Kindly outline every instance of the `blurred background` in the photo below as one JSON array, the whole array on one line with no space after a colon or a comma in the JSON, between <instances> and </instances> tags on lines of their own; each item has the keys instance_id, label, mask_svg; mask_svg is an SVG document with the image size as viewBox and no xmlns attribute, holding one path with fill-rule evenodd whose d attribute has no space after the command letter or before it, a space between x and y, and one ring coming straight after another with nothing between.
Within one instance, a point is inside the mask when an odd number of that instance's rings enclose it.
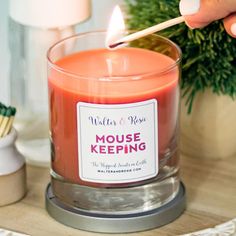
<instances>
[{"instance_id":1,"label":"blurred background","mask_svg":"<svg viewBox=\"0 0 236 236\"><path fill-rule=\"evenodd\" d=\"M47 70L46 55L48 48L61 39L72 35L78 33L97 30L106 30L109 19L113 9L117 4L121 5L125 2L122 0L52 0L0 0L0 7L0 102L16 107L17 111L14 126L18 133L18 138L16 144L18 149L24 156L27 162L34 165L48 166L50 161L50 143L48 137L48 113L47 90Z\"/></svg>"},{"instance_id":2,"label":"blurred background","mask_svg":"<svg viewBox=\"0 0 236 236\"><path fill-rule=\"evenodd\" d=\"M9 6L9 0L1 0L0 3L0 82L1 80L0 87L0 101L8 104L10 101L10 95L9 68L10 58L9 47L8 28L9 22L8 18ZM106 29L108 20L112 11L111 9L117 4L122 4L124 0L91 0L91 17L84 22L80 23L76 26L76 32L82 32L94 30ZM69 5L70 0L68 0ZM46 63L45 66L46 68Z\"/></svg>"},{"instance_id":3,"label":"blurred background","mask_svg":"<svg viewBox=\"0 0 236 236\"><path fill-rule=\"evenodd\" d=\"M0 87L0 100L4 102L9 102L9 95L8 90L9 86L8 81L9 59L8 42L8 38L7 34L8 30L7 28L8 24L8 0L2 0L0 3L0 82L1 80Z\"/></svg>"}]
</instances>

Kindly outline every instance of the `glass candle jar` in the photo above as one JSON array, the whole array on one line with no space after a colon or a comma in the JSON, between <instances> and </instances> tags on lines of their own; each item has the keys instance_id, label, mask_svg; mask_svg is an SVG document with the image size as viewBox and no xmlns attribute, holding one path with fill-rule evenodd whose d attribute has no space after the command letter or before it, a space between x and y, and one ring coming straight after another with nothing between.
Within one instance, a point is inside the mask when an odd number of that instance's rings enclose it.
<instances>
[{"instance_id":1,"label":"glass candle jar","mask_svg":"<svg viewBox=\"0 0 236 236\"><path fill-rule=\"evenodd\" d=\"M180 191L178 142L179 128L179 88L181 53L179 48L169 40L159 36L153 35L134 41L127 47L114 51L110 51L104 48L106 33L102 32L91 32L67 38L57 43L48 51L48 73L50 120L51 154L51 186L52 194L63 204L79 210L84 214L101 215L115 218L126 215L144 213L159 209L174 200ZM184 210L175 211L175 218ZM92 229L92 231L111 232L106 230L100 230ZM141 230L145 228L138 228L134 230Z\"/></svg>"}]
</instances>

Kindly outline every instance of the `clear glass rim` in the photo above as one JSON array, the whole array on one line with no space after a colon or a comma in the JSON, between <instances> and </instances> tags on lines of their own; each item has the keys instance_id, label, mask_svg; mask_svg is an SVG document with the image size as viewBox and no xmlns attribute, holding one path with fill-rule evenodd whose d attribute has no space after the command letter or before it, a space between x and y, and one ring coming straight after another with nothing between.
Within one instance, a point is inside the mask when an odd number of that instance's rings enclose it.
<instances>
[{"instance_id":1,"label":"clear glass rim","mask_svg":"<svg viewBox=\"0 0 236 236\"><path fill-rule=\"evenodd\" d=\"M169 72L173 69L180 64L180 63L182 59L182 54L181 50L178 45L169 39L159 35L153 34L151 34L152 36L160 39L165 41L170 44L173 48L175 48L178 53L178 57L174 62L174 63L160 71L152 71L145 73L134 74L125 76L113 76L93 77L87 76L76 74L78 73L73 73L67 70L62 68L53 62L51 58L51 54L54 49L58 46L66 41L74 38L75 39L81 38L87 35L106 33L106 31L102 30L98 31L90 31L77 34L64 38L60 40L55 43L48 49L47 54L47 58L48 66L49 66L55 70L70 77L73 77L78 79L95 80L103 80L108 81L117 80L121 81L128 80L137 79L154 75L159 76L165 74ZM130 30L127 32L135 32L135 30Z\"/></svg>"}]
</instances>

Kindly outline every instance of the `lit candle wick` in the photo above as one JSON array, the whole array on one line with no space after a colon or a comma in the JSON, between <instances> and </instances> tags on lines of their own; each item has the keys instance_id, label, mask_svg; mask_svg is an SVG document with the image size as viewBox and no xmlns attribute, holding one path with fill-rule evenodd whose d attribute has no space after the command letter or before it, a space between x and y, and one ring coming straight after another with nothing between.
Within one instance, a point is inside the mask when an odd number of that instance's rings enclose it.
<instances>
[{"instance_id":1,"label":"lit candle wick","mask_svg":"<svg viewBox=\"0 0 236 236\"><path fill-rule=\"evenodd\" d=\"M110 44L109 47L111 49L117 48L117 47L122 45L125 43L123 42L117 42L119 43Z\"/></svg>"},{"instance_id":2,"label":"lit candle wick","mask_svg":"<svg viewBox=\"0 0 236 236\"><path fill-rule=\"evenodd\" d=\"M116 42L123 37L124 37L125 33L125 25L123 16L121 10L119 6L116 6L113 11L109 24L107 31L106 40L105 44L106 48L110 50L117 49L119 45L124 44L119 42L117 45Z\"/></svg>"}]
</instances>

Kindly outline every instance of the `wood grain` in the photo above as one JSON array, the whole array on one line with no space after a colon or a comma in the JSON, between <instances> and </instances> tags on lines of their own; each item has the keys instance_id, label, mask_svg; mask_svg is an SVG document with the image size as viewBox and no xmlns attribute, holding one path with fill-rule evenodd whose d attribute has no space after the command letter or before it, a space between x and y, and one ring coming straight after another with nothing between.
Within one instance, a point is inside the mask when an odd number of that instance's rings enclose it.
<instances>
[{"instance_id":1,"label":"wood grain","mask_svg":"<svg viewBox=\"0 0 236 236\"><path fill-rule=\"evenodd\" d=\"M131 234L134 236L154 236L158 235L169 236L182 234L211 227L229 220L236 217L236 156L222 161L210 160L206 160L199 158L193 158L185 156L181 156L181 173L182 179L185 184L187 191L187 209L184 214L172 223L163 227L153 230ZM45 209L44 195L46 186L49 181L49 169L43 168L28 166L27 168L28 178L28 192L25 198L21 201L13 205L5 206L0 208L0 228L4 228L29 234L33 236L83 236L94 236L102 234L81 231L63 225L57 222L48 215Z\"/></svg>"}]
</instances>

